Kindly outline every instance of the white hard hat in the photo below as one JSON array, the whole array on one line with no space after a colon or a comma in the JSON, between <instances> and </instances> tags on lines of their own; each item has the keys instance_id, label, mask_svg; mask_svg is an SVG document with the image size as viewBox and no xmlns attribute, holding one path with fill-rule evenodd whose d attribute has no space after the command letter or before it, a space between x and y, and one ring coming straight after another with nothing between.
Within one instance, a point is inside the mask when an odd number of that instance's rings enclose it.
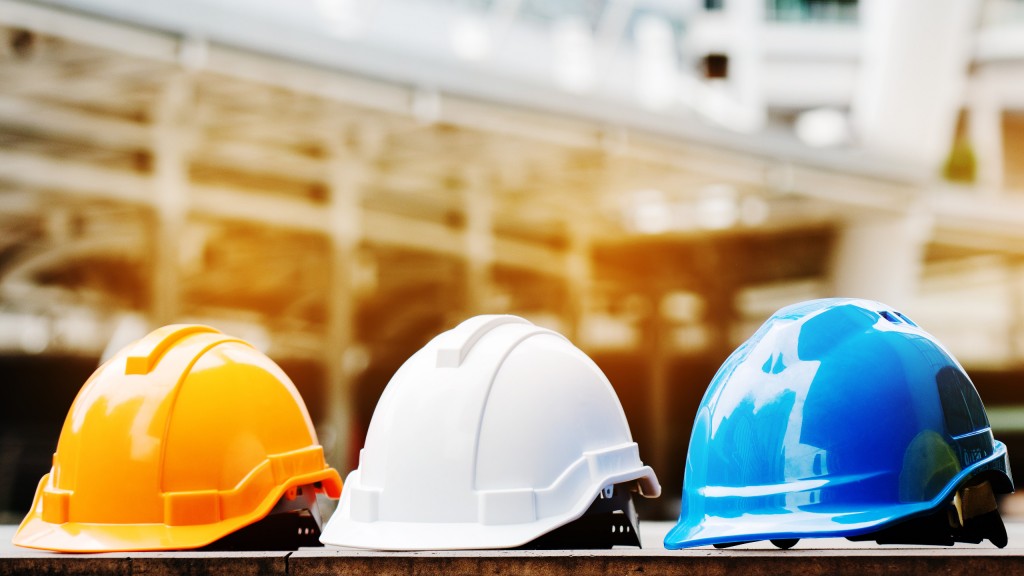
<instances>
[{"instance_id":1,"label":"white hard hat","mask_svg":"<svg viewBox=\"0 0 1024 576\"><path fill-rule=\"evenodd\" d=\"M320 541L331 545L390 550L507 548L525 545L596 510L609 517L608 499L625 500L616 517L632 513L629 491L656 498L661 489L653 470L642 463L623 411L611 384L593 361L561 335L511 315L476 316L433 339L398 370L383 393L372 418L358 468L348 475L339 508L326 526Z\"/></svg>"}]
</instances>

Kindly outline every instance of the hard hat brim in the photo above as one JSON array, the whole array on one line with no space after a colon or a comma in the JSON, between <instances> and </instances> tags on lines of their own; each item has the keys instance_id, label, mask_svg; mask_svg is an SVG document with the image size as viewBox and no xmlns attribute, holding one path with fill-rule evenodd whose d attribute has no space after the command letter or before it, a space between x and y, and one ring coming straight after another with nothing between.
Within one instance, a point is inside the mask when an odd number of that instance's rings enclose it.
<instances>
[{"instance_id":1,"label":"hard hat brim","mask_svg":"<svg viewBox=\"0 0 1024 576\"><path fill-rule=\"evenodd\" d=\"M414 550L450 550L515 548L526 544L545 534L582 516L605 485L636 481L639 485L642 496L652 498L660 495L660 485L652 469L646 466L634 472L607 479L592 488L593 498L583 499L567 513L543 518L527 523L487 525L476 522L400 522L386 521L364 522L351 519L351 491L343 491L337 511L323 531L321 542L328 545L352 548L401 551ZM354 470L345 480L349 486L359 486L359 470Z\"/></svg>"},{"instance_id":2,"label":"hard hat brim","mask_svg":"<svg viewBox=\"0 0 1024 576\"><path fill-rule=\"evenodd\" d=\"M695 515L687 516L685 510L680 522L669 531L664 540L665 549L679 549L716 544L781 539L846 537L862 535L911 518L929 513L946 504L958 486L971 477L986 473L1001 474L1005 480L1006 491L1012 491L1012 482L1009 477L1009 463L1006 448L1002 442L994 441L994 453L957 474L936 497L928 501L869 507L859 509L847 507L818 511L803 509L787 509L778 513L747 513L731 517Z\"/></svg>"},{"instance_id":3,"label":"hard hat brim","mask_svg":"<svg viewBox=\"0 0 1024 576\"><path fill-rule=\"evenodd\" d=\"M70 522L55 524L44 520L42 516L42 494L51 474L44 475L38 486L32 508L15 533L12 543L18 546L42 550L77 553L149 551L191 549L203 547L265 517L289 488L320 482L329 498L338 498L342 491L342 479L333 468L296 476L268 493L265 499L250 513L209 524L172 526L160 523L132 524L113 524Z\"/></svg>"}]
</instances>

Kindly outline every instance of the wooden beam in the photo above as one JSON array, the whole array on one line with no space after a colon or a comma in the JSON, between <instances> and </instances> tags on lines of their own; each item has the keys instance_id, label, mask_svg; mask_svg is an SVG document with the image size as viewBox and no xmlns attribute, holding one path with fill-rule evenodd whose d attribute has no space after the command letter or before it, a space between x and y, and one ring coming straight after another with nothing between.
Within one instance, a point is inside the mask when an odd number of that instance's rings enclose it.
<instances>
[{"instance_id":1,"label":"wooden beam","mask_svg":"<svg viewBox=\"0 0 1024 576\"><path fill-rule=\"evenodd\" d=\"M101 200L110 200L136 204L151 205L154 200L148 192L151 188L150 177L143 174L119 171L103 167L25 152L0 150L0 180L7 180L21 187L66 192L76 195Z\"/></svg>"},{"instance_id":2,"label":"wooden beam","mask_svg":"<svg viewBox=\"0 0 1024 576\"><path fill-rule=\"evenodd\" d=\"M19 27L106 49L119 54L130 54L136 57L164 62L177 62L179 42L177 36L135 26L120 24L99 18L86 16L52 7L14 0L0 0L0 22L9 26Z\"/></svg>"},{"instance_id":3,"label":"wooden beam","mask_svg":"<svg viewBox=\"0 0 1024 576\"><path fill-rule=\"evenodd\" d=\"M143 124L126 120L24 98L0 95L0 124L6 128L12 128L62 140L70 139L101 147L115 149L149 149L151 145L149 127Z\"/></svg>"},{"instance_id":4,"label":"wooden beam","mask_svg":"<svg viewBox=\"0 0 1024 576\"><path fill-rule=\"evenodd\" d=\"M99 200L109 200L156 207L156 199L149 191L153 189L152 177L24 152L0 151L0 180L7 180L20 187L40 189ZM329 226L329 216L325 205L308 199L278 197L225 187L190 185L189 212L204 216L257 223L285 228L326 234ZM463 236L460 230L444 224L391 213L363 209L362 220L366 240L375 244L459 256L463 251ZM501 264L557 276L564 272L561 252L537 244L499 237L495 241L495 261Z\"/></svg>"}]
</instances>

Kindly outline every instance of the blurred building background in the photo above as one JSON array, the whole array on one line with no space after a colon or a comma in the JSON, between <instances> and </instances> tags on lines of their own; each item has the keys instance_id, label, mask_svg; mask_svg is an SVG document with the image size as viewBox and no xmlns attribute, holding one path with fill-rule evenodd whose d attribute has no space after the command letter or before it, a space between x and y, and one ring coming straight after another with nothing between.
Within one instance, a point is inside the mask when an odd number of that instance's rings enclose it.
<instances>
[{"instance_id":1,"label":"blurred building background","mask_svg":"<svg viewBox=\"0 0 1024 576\"><path fill-rule=\"evenodd\" d=\"M945 343L970 372L1017 469L1024 470L1024 83L1024 0L184 0L172 2L117 0L0 1L0 521L19 520L51 458L64 416L76 392L103 356L165 322L202 322L249 340L273 357L298 384L334 466L350 470L378 396L397 367L432 336L477 313L515 313L565 333L595 359L616 386L645 461L653 465L668 493L649 513L668 517L677 512L685 452L697 403L720 362L777 308L804 299L834 295L873 297L897 306Z\"/></svg>"}]
</instances>

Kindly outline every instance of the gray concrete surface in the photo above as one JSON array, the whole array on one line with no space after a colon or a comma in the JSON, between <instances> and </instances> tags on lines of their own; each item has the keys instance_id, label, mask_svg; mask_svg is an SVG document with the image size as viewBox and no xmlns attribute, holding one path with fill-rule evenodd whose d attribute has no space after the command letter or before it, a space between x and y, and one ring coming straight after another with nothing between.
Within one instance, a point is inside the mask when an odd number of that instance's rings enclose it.
<instances>
[{"instance_id":1,"label":"gray concrete surface","mask_svg":"<svg viewBox=\"0 0 1024 576\"><path fill-rule=\"evenodd\" d=\"M988 544L947 547L886 546L835 539L803 540L789 551L778 550L768 543L753 543L722 551L707 547L681 551L663 550L660 540L672 524L668 522L644 522L640 528L645 549L618 549L606 551L467 551L402 553L349 550L334 548L310 548L292 552L258 552L252 553L192 552L128 553L83 555L59 554L21 549L9 543L16 527L0 525L0 575L35 573L60 574L274 574L363 574L379 576L393 574L451 574L556 575L623 574L627 573L668 574L933 574L937 575L1024 574L1024 522L1009 523L1010 544L1003 550Z\"/></svg>"}]
</instances>

